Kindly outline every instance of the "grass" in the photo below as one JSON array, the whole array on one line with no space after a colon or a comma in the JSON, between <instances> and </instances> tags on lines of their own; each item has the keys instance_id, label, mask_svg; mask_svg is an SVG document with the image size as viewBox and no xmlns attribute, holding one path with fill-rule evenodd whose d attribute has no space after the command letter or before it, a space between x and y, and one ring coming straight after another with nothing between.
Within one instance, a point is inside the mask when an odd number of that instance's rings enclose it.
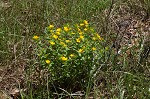
<instances>
[{"instance_id":1,"label":"grass","mask_svg":"<svg viewBox=\"0 0 150 99\"><path fill-rule=\"evenodd\" d=\"M130 47L125 45L122 40L124 35L121 35L122 31L116 29L118 20L126 20L128 16L133 20L143 20L142 14L144 16L144 20L147 20L147 12L149 16L149 7L148 5L150 1L148 0L143 3L142 0L123 0L115 1L111 6L112 0L52 0L7 0L9 1L2 0L0 3L0 62L0 68L7 68L12 71L7 71L11 74L14 74L11 72L16 72L15 76L17 80L21 79L16 75L19 74L24 78L23 82L19 82L21 89L27 89L20 95L22 95L21 99L40 99L44 98L49 99L52 97L63 98L87 98L87 99L91 97L98 98L124 99L125 98L130 99L134 98L145 99L150 99L150 77L149 79L150 67L149 58L145 58L140 56L142 52L143 47L144 43L144 36L143 31L140 30L141 27L136 29L136 33L140 34L137 40L139 44L134 44ZM62 93L60 93L55 90L55 95L52 96L49 88L47 72L38 70L39 63L34 62L39 59L34 53L35 46L32 40L33 35L42 35L49 24L54 24L57 28L67 23L74 23L78 22L84 19L88 20L94 27L97 31L106 41L103 46L109 46L109 52L105 56L105 60L103 63L99 64L99 68L95 72L94 81L94 85L90 87L90 81L88 87L87 85L87 90L81 90L77 93L72 93L60 88ZM113 42L118 42L123 45L120 49L118 48L119 44ZM143 62L139 62L139 57L145 59ZM138 8L138 11L136 5L140 3L143 5ZM121 51L121 54L116 53L116 49L117 50ZM146 21L142 22L146 25ZM141 14L140 11L145 11ZM8 81L8 86L10 83Z\"/></svg>"}]
</instances>

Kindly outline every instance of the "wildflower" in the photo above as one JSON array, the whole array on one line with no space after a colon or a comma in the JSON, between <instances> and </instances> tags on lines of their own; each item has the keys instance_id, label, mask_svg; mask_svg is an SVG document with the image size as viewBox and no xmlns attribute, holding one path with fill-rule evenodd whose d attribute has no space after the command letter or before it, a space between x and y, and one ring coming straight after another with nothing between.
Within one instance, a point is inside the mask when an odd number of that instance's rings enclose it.
<instances>
[{"instance_id":1,"label":"wildflower","mask_svg":"<svg viewBox=\"0 0 150 99\"><path fill-rule=\"evenodd\" d=\"M68 59L69 58L62 56L64 57L61 57L62 62L63 61L67 61Z\"/></svg>"},{"instance_id":2,"label":"wildflower","mask_svg":"<svg viewBox=\"0 0 150 99\"><path fill-rule=\"evenodd\" d=\"M35 40L39 39L39 36L35 35L37 36L33 36L34 41Z\"/></svg>"},{"instance_id":3,"label":"wildflower","mask_svg":"<svg viewBox=\"0 0 150 99\"><path fill-rule=\"evenodd\" d=\"M84 32L79 32L80 35L84 34L82 33Z\"/></svg>"},{"instance_id":4,"label":"wildflower","mask_svg":"<svg viewBox=\"0 0 150 99\"><path fill-rule=\"evenodd\" d=\"M91 39L95 41L97 39L94 37Z\"/></svg>"},{"instance_id":5,"label":"wildflower","mask_svg":"<svg viewBox=\"0 0 150 99\"><path fill-rule=\"evenodd\" d=\"M56 34L59 35L60 35L60 32L57 31Z\"/></svg>"},{"instance_id":6,"label":"wildflower","mask_svg":"<svg viewBox=\"0 0 150 99\"><path fill-rule=\"evenodd\" d=\"M72 42L70 40L66 40L66 43Z\"/></svg>"},{"instance_id":7,"label":"wildflower","mask_svg":"<svg viewBox=\"0 0 150 99\"><path fill-rule=\"evenodd\" d=\"M84 36L80 35L80 39L84 39Z\"/></svg>"},{"instance_id":8,"label":"wildflower","mask_svg":"<svg viewBox=\"0 0 150 99\"><path fill-rule=\"evenodd\" d=\"M77 40L76 38L76 42L80 43L81 42L79 37Z\"/></svg>"},{"instance_id":9,"label":"wildflower","mask_svg":"<svg viewBox=\"0 0 150 99\"><path fill-rule=\"evenodd\" d=\"M50 60L46 60L44 61L48 64L50 64Z\"/></svg>"},{"instance_id":10,"label":"wildflower","mask_svg":"<svg viewBox=\"0 0 150 99\"><path fill-rule=\"evenodd\" d=\"M74 57L75 55L74 54L70 54L70 57Z\"/></svg>"},{"instance_id":11,"label":"wildflower","mask_svg":"<svg viewBox=\"0 0 150 99\"><path fill-rule=\"evenodd\" d=\"M63 42L61 42L59 43L65 47L68 46Z\"/></svg>"},{"instance_id":12,"label":"wildflower","mask_svg":"<svg viewBox=\"0 0 150 99\"><path fill-rule=\"evenodd\" d=\"M92 47L92 50L95 51L97 49L94 47Z\"/></svg>"},{"instance_id":13,"label":"wildflower","mask_svg":"<svg viewBox=\"0 0 150 99\"><path fill-rule=\"evenodd\" d=\"M88 25L88 21L86 20L83 21L85 25Z\"/></svg>"},{"instance_id":14,"label":"wildflower","mask_svg":"<svg viewBox=\"0 0 150 99\"><path fill-rule=\"evenodd\" d=\"M78 52L81 53L83 52L83 49L79 49Z\"/></svg>"},{"instance_id":15,"label":"wildflower","mask_svg":"<svg viewBox=\"0 0 150 99\"><path fill-rule=\"evenodd\" d=\"M57 35L53 35L53 38L56 39L59 37Z\"/></svg>"},{"instance_id":16,"label":"wildflower","mask_svg":"<svg viewBox=\"0 0 150 99\"><path fill-rule=\"evenodd\" d=\"M81 31L81 29L79 28L77 28L80 33Z\"/></svg>"},{"instance_id":17,"label":"wildflower","mask_svg":"<svg viewBox=\"0 0 150 99\"><path fill-rule=\"evenodd\" d=\"M49 25L50 30L51 29L54 28L54 25Z\"/></svg>"},{"instance_id":18,"label":"wildflower","mask_svg":"<svg viewBox=\"0 0 150 99\"><path fill-rule=\"evenodd\" d=\"M62 46L67 47L67 45L65 44Z\"/></svg>"},{"instance_id":19,"label":"wildflower","mask_svg":"<svg viewBox=\"0 0 150 99\"><path fill-rule=\"evenodd\" d=\"M51 45L55 45L55 42L51 41L50 42Z\"/></svg>"},{"instance_id":20,"label":"wildflower","mask_svg":"<svg viewBox=\"0 0 150 99\"><path fill-rule=\"evenodd\" d=\"M67 31L65 32L69 31L69 28L68 27L64 27L64 31Z\"/></svg>"},{"instance_id":21,"label":"wildflower","mask_svg":"<svg viewBox=\"0 0 150 99\"><path fill-rule=\"evenodd\" d=\"M63 43L65 42L60 42L61 45L65 44Z\"/></svg>"},{"instance_id":22,"label":"wildflower","mask_svg":"<svg viewBox=\"0 0 150 99\"><path fill-rule=\"evenodd\" d=\"M85 28L84 31L87 31L89 29Z\"/></svg>"},{"instance_id":23,"label":"wildflower","mask_svg":"<svg viewBox=\"0 0 150 99\"><path fill-rule=\"evenodd\" d=\"M60 32L61 32L61 28L59 28L55 31Z\"/></svg>"},{"instance_id":24,"label":"wildflower","mask_svg":"<svg viewBox=\"0 0 150 99\"><path fill-rule=\"evenodd\" d=\"M88 25L88 24L84 26L86 27L90 26Z\"/></svg>"},{"instance_id":25,"label":"wildflower","mask_svg":"<svg viewBox=\"0 0 150 99\"><path fill-rule=\"evenodd\" d=\"M82 24L81 22L80 26L84 26L83 22Z\"/></svg>"},{"instance_id":26,"label":"wildflower","mask_svg":"<svg viewBox=\"0 0 150 99\"><path fill-rule=\"evenodd\" d=\"M99 36L98 32L96 35L96 36L99 40L103 40L103 38Z\"/></svg>"}]
</instances>

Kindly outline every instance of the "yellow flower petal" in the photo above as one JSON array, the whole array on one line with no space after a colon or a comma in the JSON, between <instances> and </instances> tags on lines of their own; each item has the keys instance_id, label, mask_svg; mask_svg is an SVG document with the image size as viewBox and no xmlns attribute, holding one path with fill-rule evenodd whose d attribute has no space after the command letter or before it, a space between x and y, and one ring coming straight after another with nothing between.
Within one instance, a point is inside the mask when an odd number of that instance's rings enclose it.
<instances>
[{"instance_id":1,"label":"yellow flower petal","mask_svg":"<svg viewBox=\"0 0 150 99\"><path fill-rule=\"evenodd\" d=\"M51 41L50 42L51 45L55 45L55 42Z\"/></svg>"},{"instance_id":2,"label":"yellow flower petal","mask_svg":"<svg viewBox=\"0 0 150 99\"><path fill-rule=\"evenodd\" d=\"M60 42L60 46L61 45L65 47L67 46L64 42Z\"/></svg>"},{"instance_id":3,"label":"yellow flower petal","mask_svg":"<svg viewBox=\"0 0 150 99\"><path fill-rule=\"evenodd\" d=\"M84 39L84 36L80 35L80 39Z\"/></svg>"},{"instance_id":4,"label":"yellow flower petal","mask_svg":"<svg viewBox=\"0 0 150 99\"><path fill-rule=\"evenodd\" d=\"M37 36L33 36L34 41L35 40L39 39L39 36L35 35Z\"/></svg>"},{"instance_id":5,"label":"yellow flower petal","mask_svg":"<svg viewBox=\"0 0 150 99\"><path fill-rule=\"evenodd\" d=\"M51 29L54 28L54 25L49 25L50 30Z\"/></svg>"},{"instance_id":6,"label":"yellow flower petal","mask_svg":"<svg viewBox=\"0 0 150 99\"><path fill-rule=\"evenodd\" d=\"M83 22L82 24L81 22L80 26L84 26Z\"/></svg>"},{"instance_id":7,"label":"yellow flower petal","mask_svg":"<svg viewBox=\"0 0 150 99\"><path fill-rule=\"evenodd\" d=\"M74 57L75 55L74 54L70 54L70 57Z\"/></svg>"},{"instance_id":8,"label":"yellow flower petal","mask_svg":"<svg viewBox=\"0 0 150 99\"><path fill-rule=\"evenodd\" d=\"M62 62L63 61L67 61L68 59L69 58L62 56L64 57L61 57Z\"/></svg>"},{"instance_id":9,"label":"yellow flower petal","mask_svg":"<svg viewBox=\"0 0 150 99\"><path fill-rule=\"evenodd\" d=\"M84 31L87 31L89 29L85 28Z\"/></svg>"},{"instance_id":10,"label":"yellow flower petal","mask_svg":"<svg viewBox=\"0 0 150 99\"><path fill-rule=\"evenodd\" d=\"M46 60L44 61L48 64L50 64L50 60Z\"/></svg>"},{"instance_id":11,"label":"yellow flower petal","mask_svg":"<svg viewBox=\"0 0 150 99\"><path fill-rule=\"evenodd\" d=\"M77 40L76 38L76 42L80 43L81 41L79 37Z\"/></svg>"},{"instance_id":12,"label":"yellow flower petal","mask_svg":"<svg viewBox=\"0 0 150 99\"><path fill-rule=\"evenodd\" d=\"M94 37L91 39L95 41L97 39Z\"/></svg>"},{"instance_id":13,"label":"yellow flower petal","mask_svg":"<svg viewBox=\"0 0 150 99\"><path fill-rule=\"evenodd\" d=\"M65 32L69 31L69 28L68 27L64 27L64 31L67 31Z\"/></svg>"},{"instance_id":14,"label":"yellow flower petal","mask_svg":"<svg viewBox=\"0 0 150 99\"><path fill-rule=\"evenodd\" d=\"M83 21L85 25L88 25L88 21L86 20Z\"/></svg>"},{"instance_id":15,"label":"yellow flower petal","mask_svg":"<svg viewBox=\"0 0 150 99\"><path fill-rule=\"evenodd\" d=\"M83 52L83 49L79 49L78 52L81 53Z\"/></svg>"},{"instance_id":16,"label":"yellow flower petal","mask_svg":"<svg viewBox=\"0 0 150 99\"><path fill-rule=\"evenodd\" d=\"M56 34L59 35L60 35L60 32L57 31Z\"/></svg>"},{"instance_id":17,"label":"yellow flower petal","mask_svg":"<svg viewBox=\"0 0 150 99\"><path fill-rule=\"evenodd\" d=\"M57 35L53 35L53 38L57 39L59 37Z\"/></svg>"},{"instance_id":18,"label":"yellow flower petal","mask_svg":"<svg viewBox=\"0 0 150 99\"><path fill-rule=\"evenodd\" d=\"M92 47L92 50L95 51L97 49L94 47Z\"/></svg>"},{"instance_id":19,"label":"yellow flower petal","mask_svg":"<svg viewBox=\"0 0 150 99\"><path fill-rule=\"evenodd\" d=\"M66 43L72 42L70 40L66 40Z\"/></svg>"},{"instance_id":20,"label":"yellow flower petal","mask_svg":"<svg viewBox=\"0 0 150 99\"><path fill-rule=\"evenodd\" d=\"M84 34L82 33L84 32L79 32L80 35Z\"/></svg>"},{"instance_id":21,"label":"yellow flower petal","mask_svg":"<svg viewBox=\"0 0 150 99\"><path fill-rule=\"evenodd\" d=\"M61 32L61 28L59 28L55 31L60 32Z\"/></svg>"},{"instance_id":22,"label":"yellow flower petal","mask_svg":"<svg viewBox=\"0 0 150 99\"><path fill-rule=\"evenodd\" d=\"M97 33L96 32L96 36L99 40L103 40L103 38Z\"/></svg>"}]
</instances>

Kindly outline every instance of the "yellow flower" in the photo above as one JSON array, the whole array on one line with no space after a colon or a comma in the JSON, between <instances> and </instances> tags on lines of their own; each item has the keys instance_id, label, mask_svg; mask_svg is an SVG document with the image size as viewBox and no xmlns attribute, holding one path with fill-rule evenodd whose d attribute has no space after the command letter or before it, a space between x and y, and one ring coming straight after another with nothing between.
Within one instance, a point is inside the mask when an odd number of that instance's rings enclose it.
<instances>
[{"instance_id":1,"label":"yellow flower","mask_svg":"<svg viewBox=\"0 0 150 99\"><path fill-rule=\"evenodd\" d=\"M84 39L84 36L80 35L80 39Z\"/></svg>"},{"instance_id":2,"label":"yellow flower","mask_svg":"<svg viewBox=\"0 0 150 99\"><path fill-rule=\"evenodd\" d=\"M56 34L59 35L60 35L60 32L57 31Z\"/></svg>"},{"instance_id":3,"label":"yellow flower","mask_svg":"<svg viewBox=\"0 0 150 99\"><path fill-rule=\"evenodd\" d=\"M75 55L74 54L70 54L70 57L74 57Z\"/></svg>"},{"instance_id":4,"label":"yellow flower","mask_svg":"<svg viewBox=\"0 0 150 99\"><path fill-rule=\"evenodd\" d=\"M51 29L54 28L54 25L49 25L50 30Z\"/></svg>"},{"instance_id":5,"label":"yellow flower","mask_svg":"<svg viewBox=\"0 0 150 99\"><path fill-rule=\"evenodd\" d=\"M81 53L83 52L83 49L79 49L78 52Z\"/></svg>"},{"instance_id":6,"label":"yellow flower","mask_svg":"<svg viewBox=\"0 0 150 99\"><path fill-rule=\"evenodd\" d=\"M84 31L87 31L89 29L85 28Z\"/></svg>"},{"instance_id":7,"label":"yellow flower","mask_svg":"<svg viewBox=\"0 0 150 99\"><path fill-rule=\"evenodd\" d=\"M51 34L53 31L54 30L50 30Z\"/></svg>"},{"instance_id":8,"label":"yellow flower","mask_svg":"<svg viewBox=\"0 0 150 99\"><path fill-rule=\"evenodd\" d=\"M48 64L50 64L50 60L46 60L44 61Z\"/></svg>"},{"instance_id":9,"label":"yellow flower","mask_svg":"<svg viewBox=\"0 0 150 99\"><path fill-rule=\"evenodd\" d=\"M53 35L53 38L57 39L59 37L57 35Z\"/></svg>"},{"instance_id":10,"label":"yellow flower","mask_svg":"<svg viewBox=\"0 0 150 99\"><path fill-rule=\"evenodd\" d=\"M72 42L70 40L66 40L66 43Z\"/></svg>"},{"instance_id":11,"label":"yellow flower","mask_svg":"<svg viewBox=\"0 0 150 99\"><path fill-rule=\"evenodd\" d=\"M79 28L76 29L80 32L81 32L81 29Z\"/></svg>"},{"instance_id":12,"label":"yellow flower","mask_svg":"<svg viewBox=\"0 0 150 99\"><path fill-rule=\"evenodd\" d=\"M65 47L68 46L63 42L61 42L59 43Z\"/></svg>"},{"instance_id":13,"label":"yellow flower","mask_svg":"<svg viewBox=\"0 0 150 99\"><path fill-rule=\"evenodd\" d=\"M77 40L76 38L76 42L80 43L81 41L79 37Z\"/></svg>"},{"instance_id":14,"label":"yellow flower","mask_svg":"<svg viewBox=\"0 0 150 99\"><path fill-rule=\"evenodd\" d=\"M84 26L83 22L82 24L81 22L80 26Z\"/></svg>"},{"instance_id":15,"label":"yellow flower","mask_svg":"<svg viewBox=\"0 0 150 99\"><path fill-rule=\"evenodd\" d=\"M103 40L102 36L101 38L98 33L96 33L96 37L100 40Z\"/></svg>"},{"instance_id":16,"label":"yellow flower","mask_svg":"<svg viewBox=\"0 0 150 99\"><path fill-rule=\"evenodd\" d=\"M83 21L85 25L88 25L88 21L86 20Z\"/></svg>"},{"instance_id":17,"label":"yellow flower","mask_svg":"<svg viewBox=\"0 0 150 99\"><path fill-rule=\"evenodd\" d=\"M94 47L92 47L92 50L95 51L97 49Z\"/></svg>"},{"instance_id":18,"label":"yellow flower","mask_svg":"<svg viewBox=\"0 0 150 99\"><path fill-rule=\"evenodd\" d=\"M64 57L61 57L62 62L63 61L67 61L68 59L69 58L62 56Z\"/></svg>"},{"instance_id":19,"label":"yellow flower","mask_svg":"<svg viewBox=\"0 0 150 99\"><path fill-rule=\"evenodd\" d=\"M84 32L79 32L80 35L84 34L82 33Z\"/></svg>"},{"instance_id":20,"label":"yellow flower","mask_svg":"<svg viewBox=\"0 0 150 99\"><path fill-rule=\"evenodd\" d=\"M68 27L64 27L64 31L67 31L65 32L69 31L69 28Z\"/></svg>"},{"instance_id":21,"label":"yellow flower","mask_svg":"<svg viewBox=\"0 0 150 99\"><path fill-rule=\"evenodd\" d=\"M55 45L55 42L51 41L50 42L51 45Z\"/></svg>"},{"instance_id":22,"label":"yellow flower","mask_svg":"<svg viewBox=\"0 0 150 99\"><path fill-rule=\"evenodd\" d=\"M35 35L37 36L33 36L34 41L35 40L39 39L39 36Z\"/></svg>"},{"instance_id":23,"label":"yellow flower","mask_svg":"<svg viewBox=\"0 0 150 99\"><path fill-rule=\"evenodd\" d=\"M84 26L86 27L90 26L88 25L88 24Z\"/></svg>"},{"instance_id":24,"label":"yellow flower","mask_svg":"<svg viewBox=\"0 0 150 99\"><path fill-rule=\"evenodd\" d=\"M96 40L95 36L94 38L93 36L92 40Z\"/></svg>"},{"instance_id":25,"label":"yellow flower","mask_svg":"<svg viewBox=\"0 0 150 99\"><path fill-rule=\"evenodd\" d=\"M66 44L64 42L60 42L61 46L62 45Z\"/></svg>"},{"instance_id":26,"label":"yellow flower","mask_svg":"<svg viewBox=\"0 0 150 99\"><path fill-rule=\"evenodd\" d=\"M60 32L61 32L61 28L59 28L55 31Z\"/></svg>"},{"instance_id":27,"label":"yellow flower","mask_svg":"<svg viewBox=\"0 0 150 99\"><path fill-rule=\"evenodd\" d=\"M66 47L68 45L65 44L62 46Z\"/></svg>"}]
</instances>

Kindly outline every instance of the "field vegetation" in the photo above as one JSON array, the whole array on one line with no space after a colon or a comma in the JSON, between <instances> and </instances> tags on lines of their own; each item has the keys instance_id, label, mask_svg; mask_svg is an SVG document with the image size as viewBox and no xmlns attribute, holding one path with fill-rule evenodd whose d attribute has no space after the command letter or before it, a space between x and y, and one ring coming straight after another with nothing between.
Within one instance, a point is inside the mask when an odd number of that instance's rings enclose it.
<instances>
[{"instance_id":1,"label":"field vegetation","mask_svg":"<svg viewBox=\"0 0 150 99\"><path fill-rule=\"evenodd\" d=\"M3 99L80 99L150 99L150 43L150 0L1 0L0 3L0 74L0 98Z\"/></svg>"}]
</instances>

